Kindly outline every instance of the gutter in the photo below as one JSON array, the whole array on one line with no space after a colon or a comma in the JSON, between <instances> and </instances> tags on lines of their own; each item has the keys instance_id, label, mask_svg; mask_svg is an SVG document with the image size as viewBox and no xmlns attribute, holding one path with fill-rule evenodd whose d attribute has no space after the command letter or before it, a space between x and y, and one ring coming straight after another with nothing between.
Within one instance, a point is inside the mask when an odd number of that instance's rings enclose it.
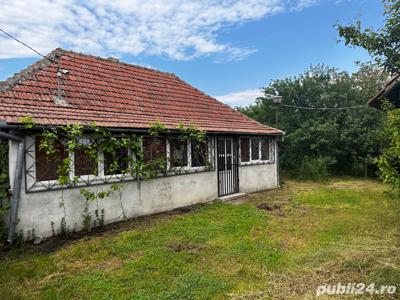
<instances>
[{"instance_id":1,"label":"gutter","mask_svg":"<svg viewBox=\"0 0 400 300\"><path fill-rule=\"evenodd\" d=\"M2 138L15 141L18 142L22 142L23 140L23 139L17 136L4 132L0 131L0 138Z\"/></svg>"},{"instance_id":2,"label":"gutter","mask_svg":"<svg viewBox=\"0 0 400 300\"><path fill-rule=\"evenodd\" d=\"M278 132L270 133L245 132L239 132L219 131L215 131L209 130L204 132L208 134L219 135L235 135L240 136L240 135L244 136L248 135L257 136L284 136L286 133L280 130ZM44 129L48 129L53 128L59 125L52 125L34 126L33 128L27 129L24 125L10 124L6 124L0 121L0 129L15 130L20 129L20 130L43 131ZM150 128L128 128L108 127L104 127L109 129L111 132L124 133L147 133ZM167 129L167 133L179 133L179 131L175 129Z\"/></svg>"},{"instance_id":3,"label":"gutter","mask_svg":"<svg viewBox=\"0 0 400 300\"><path fill-rule=\"evenodd\" d=\"M0 137L18 142L18 148L16 166L12 190L11 205L11 209L9 219L9 224L7 241L12 245L15 235L15 231L17 223L17 219L20 196L22 183L23 173L24 149L24 140L17 136L7 133L0 131Z\"/></svg>"}]
</instances>

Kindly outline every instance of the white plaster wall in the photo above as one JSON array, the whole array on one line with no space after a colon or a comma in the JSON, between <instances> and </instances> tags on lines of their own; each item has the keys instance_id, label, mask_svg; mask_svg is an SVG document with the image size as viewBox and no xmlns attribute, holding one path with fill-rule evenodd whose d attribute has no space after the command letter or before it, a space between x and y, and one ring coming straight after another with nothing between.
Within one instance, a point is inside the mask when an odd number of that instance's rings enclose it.
<instances>
[{"instance_id":1,"label":"white plaster wall","mask_svg":"<svg viewBox=\"0 0 400 300\"><path fill-rule=\"evenodd\" d=\"M134 181L126 182L122 192L122 204L127 218L129 218L161 212L198 203L212 201L218 197L217 171L196 173L158 178L147 181ZM25 180L23 180L18 216L17 232L23 231L25 238L27 238L28 232L34 229L35 233L47 237L52 235L52 221L56 231L60 229L61 221L64 215L64 207L60 206L62 195L64 199L67 226L72 230L79 230L83 228L83 214L85 206L85 201L79 192L79 188L62 190L45 191L30 193L25 193ZM273 163L239 167L239 191L248 193L277 187L277 164ZM119 195L117 191L106 199L101 199L97 202L90 202L89 210L94 221L94 213L96 209L105 211L105 224L123 220L123 215ZM12 145L10 156L10 173L13 174L15 167L15 158L16 145ZM109 185L98 185L89 188L100 191L109 189Z\"/></svg>"},{"instance_id":2,"label":"white plaster wall","mask_svg":"<svg viewBox=\"0 0 400 300\"><path fill-rule=\"evenodd\" d=\"M278 186L277 181L277 163L270 164L248 165L239 167L239 188L240 192L248 193L253 192L269 189L275 188Z\"/></svg>"},{"instance_id":3,"label":"white plaster wall","mask_svg":"<svg viewBox=\"0 0 400 300\"><path fill-rule=\"evenodd\" d=\"M159 178L139 182L135 181L127 182L122 191L122 204L128 218L156 213L203 202L211 201L217 198L217 179L216 172L204 172ZM55 231L59 229L64 213L64 208L60 205L62 193L64 199L66 214L66 221L69 228L75 230L79 230L83 228L82 224L85 201L79 192L79 188L31 193L25 193L23 185L18 214L19 222L17 226L17 232L23 231L26 238L27 231L34 229L36 234L40 234L47 237L52 235L51 222L54 222ZM118 192L105 199L100 199L98 202L94 201L89 203L89 208L93 221L95 209L105 209L105 223L110 223L124 219ZM99 191L108 189L109 185L98 185L90 188Z\"/></svg>"}]
</instances>

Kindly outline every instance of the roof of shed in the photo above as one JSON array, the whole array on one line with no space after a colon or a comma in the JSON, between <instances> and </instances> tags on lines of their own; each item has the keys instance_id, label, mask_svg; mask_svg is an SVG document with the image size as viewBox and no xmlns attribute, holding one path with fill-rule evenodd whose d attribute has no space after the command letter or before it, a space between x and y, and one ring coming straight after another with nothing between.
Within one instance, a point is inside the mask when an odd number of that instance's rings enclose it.
<instances>
[{"instance_id":1,"label":"roof of shed","mask_svg":"<svg viewBox=\"0 0 400 300\"><path fill-rule=\"evenodd\" d=\"M376 94L373 98L369 100L368 105L372 107L374 107L378 109L381 109L381 103L384 98L395 88L400 84L400 75L397 75L392 77L389 81L385 83L384 88Z\"/></svg>"},{"instance_id":2,"label":"roof of shed","mask_svg":"<svg viewBox=\"0 0 400 300\"><path fill-rule=\"evenodd\" d=\"M283 134L283 131L263 125L200 91L173 74L120 62L114 59L108 59L57 49L46 56L50 59L43 59L5 81L0 83L0 119L10 124L21 124L21 117L32 117L36 125L88 124L94 122L99 126L117 128L125 128L144 129L148 128L152 122L159 121L170 129L174 129L181 123L186 125L193 124L206 131L213 132L267 134ZM53 98L57 96L57 72L59 68L69 72L62 75L61 86L62 99L65 105L58 103Z\"/></svg>"}]
</instances>

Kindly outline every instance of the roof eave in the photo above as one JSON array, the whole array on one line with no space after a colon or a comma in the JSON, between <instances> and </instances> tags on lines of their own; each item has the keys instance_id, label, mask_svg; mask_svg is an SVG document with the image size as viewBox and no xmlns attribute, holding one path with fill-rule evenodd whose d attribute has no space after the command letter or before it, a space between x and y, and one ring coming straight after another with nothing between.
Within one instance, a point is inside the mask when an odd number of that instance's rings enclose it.
<instances>
[{"instance_id":1,"label":"roof eave","mask_svg":"<svg viewBox=\"0 0 400 300\"><path fill-rule=\"evenodd\" d=\"M386 84L382 90L378 92L375 96L368 101L368 106L373 107L379 110L381 110L380 103L381 105L381 100L385 98L388 93L393 89L397 87L400 83L400 75L396 75Z\"/></svg>"}]
</instances>

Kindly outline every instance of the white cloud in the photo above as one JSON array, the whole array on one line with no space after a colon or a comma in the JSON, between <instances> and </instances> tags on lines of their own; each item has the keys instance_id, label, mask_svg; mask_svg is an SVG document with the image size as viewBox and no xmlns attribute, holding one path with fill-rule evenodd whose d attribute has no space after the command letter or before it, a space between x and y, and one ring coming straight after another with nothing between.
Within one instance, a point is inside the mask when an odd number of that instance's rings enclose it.
<instances>
[{"instance_id":1,"label":"white cloud","mask_svg":"<svg viewBox=\"0 0 400 300\"><path fill-rule=\"evenodd\" d=\"M264 95L260 89L249 89L243 91L231 93L225 95L219 96L217 96L213 97L233 107L244 106L246 106L254 102L257 97L260 97Z\"/></svg>"},{"instance_id":2,"label":"white cloud","mask_svg":"<svg viewBox=\"0 0 400 300\"><path fill-rule=\"evenodd\" d=\"M255 51L251 46L243 48L218 41L218 37L221 32L232 26L260 19L273 14L301 9L313 4L315 0L198 0L194 1L182 0L154 0L150 1L136 0L89 0L85 1L71 0L35 0L31 1L21 0L0 0L0 27L9 32L41 52L46 53L57 47L61 47L83 52L106 56L123 54L140 55L158 55L178 60L186 60L206 55L220 55L226 60L241 60ZM0 36L0 58L32 56L32 52L15 42Z\"/></svg>"}]
</instances>

